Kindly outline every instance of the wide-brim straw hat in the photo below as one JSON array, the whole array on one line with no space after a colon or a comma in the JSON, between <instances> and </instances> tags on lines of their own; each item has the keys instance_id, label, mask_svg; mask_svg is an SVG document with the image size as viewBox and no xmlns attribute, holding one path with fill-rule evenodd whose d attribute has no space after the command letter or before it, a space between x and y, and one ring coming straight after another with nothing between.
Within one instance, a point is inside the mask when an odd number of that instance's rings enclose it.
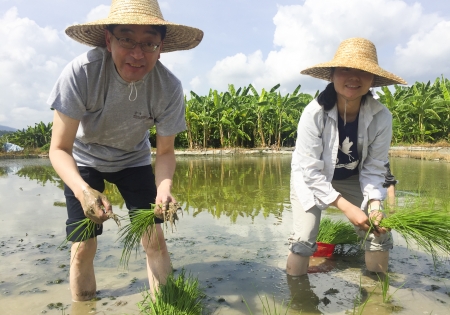
<instances>
[{"instance_id":1,"label":"wide-brim straw hat","mask_svg":"<svg viewBox=\"0 0 450 315\"><path fill-rule=\"evenodd\" d=\"M83 24L76 24L68 27L65 31L68 36L81 43L89 46L106 47L105 36L105 26L113 24L126 25L130 24L135 25L166 25L167 31L163 47L161 52L167 52L192 49L200 43L203 37L203 32L199 29L174 23L164 20L157 0L112 0L109 14L107 18Z\"/></svg>"},{"instance_id":2,"label":"wide-brim straw hat","mask_svg":"<svg viewBox=\"0 0 450 315\"><path fill-rule=\"evenodd\" d=\"M339 67L344 67L357 69L366 71L375 75L372 87L385 86L395 84L407 84L407 82L401 78L381 68L378 64L377 52L374 44L369 40L362 38L351 38L341 42L332 60L328 62L318 64L301 71L300 73L324 80L331 81L331 76L332 68Z\"/></svg>"}]
</instances>

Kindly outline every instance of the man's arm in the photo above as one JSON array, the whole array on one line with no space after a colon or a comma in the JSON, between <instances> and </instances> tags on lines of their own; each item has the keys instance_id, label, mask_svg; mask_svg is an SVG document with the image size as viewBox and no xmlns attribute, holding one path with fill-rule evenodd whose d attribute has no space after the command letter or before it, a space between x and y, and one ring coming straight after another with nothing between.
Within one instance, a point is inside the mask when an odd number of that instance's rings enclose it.
<instances>
[{"instance_id":1,"label":"man's arm","mask_svg":"<svg viewBox=\"0 0 450 315\"><path fill-rule=\"evenodd\" d=\"M53 167L64 182L74 193L75 197L79 200L87 217L99 224L108 219L107 212L112 212L112 206L104 195L93 189L86 183L80 175L75 161L72 155L73 144L79 124L79 121L69 117L56 110L55 109L52 131L52 135L49 156ZM105 209L100 208L102 204Z\"/></svg>"},{"instance_id":2,"label":"man's arm","mask_svg":"<svg viewBox=\"0 0 450 315\"><path fill-rule=\"evenodd\" d=\"M157 147L155 163L155 177L157 190L156 203L157 204L172 202L176 202L175 198L171 195L172 181L176 166L174 147L175 135L169 136L163 136L157 135L156 140Z\"/></svg>"}]
</instances>

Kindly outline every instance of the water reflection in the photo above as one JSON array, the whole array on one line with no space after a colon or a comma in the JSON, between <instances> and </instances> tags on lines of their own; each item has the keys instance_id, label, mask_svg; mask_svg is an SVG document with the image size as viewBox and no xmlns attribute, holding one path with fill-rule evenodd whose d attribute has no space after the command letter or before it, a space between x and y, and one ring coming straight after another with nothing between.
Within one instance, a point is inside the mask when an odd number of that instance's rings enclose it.
<instances>
[{"instance_id":1,"label":"water reflection","mask_svg":"<svg viewBox=\"0 0 450 315\"><path fill-rule=\"evenodd\" d=\"M174 178L174 189L179 200L186 203L186 209L192 209L194 217L201 212L205 211L217 218L224 216L230 217L231 222L235 222L239 216L254 218L260 214L266 217L270 215L281 216L286 204L289 204L289 188L290 156L273 157L242 157L199 159L183 159L178 162L176 174Z\"/></svg>"},{"instance_id":2,"label":"water reflection","mask_svg":"<svg viewBox=\"0 0 450 315\"><path fill-rule=\"evenodd\" d=\"M290 156L243 156L220 158L179 157L174 183L174 192L188 213L181 219L176 231L166 233L174 268L190 270L205 288L211 307L230 315L248 313L242 299L246 300L255 314L262 314L260 296L274 297L275 301L293 301L289 314L312 314L355 314L355 297L358 303L369 301L363 314L394 314L388 303L385 308L378 290L372 295L376 280L360 274L364 265L363 258L343 255L332 260L310 262L310 272L304 281L287 277L284 271L287 252L286 241L290 231L292 218L289 205L289 188ZM61 302L65 305L71 304L67 288L67 269L58 267L68 263L69 252L55 250L65 236L66 209L53 207L64 200L61 181L52 169L49 160L0 161L0 199L2 203L0 214L3 229L0 235L0 255L2 259L0 293L8 296L0 305L0 314L10 314L12 306L18 310L13 314L28 314L44 308L51 302ZM450 303L445 282L448 278L448 264L443 265L441 271L434 270L429 256L406 247L397 239L389 265L393 281L390 287L401 288L395 295L395 301L404 308L404 314L424 313L432 308L436 314L445 314ZM137 314L130 310L141 297L137 290L147 282L145 261L140 257L130 262L131 269L126 274L116 268L121 254L121 248L116 242L118 229L113 222L106 222L101 250L98 254L96 263L102 302L93 304L101 314ZM448 195L448 164L404 159L393 159L390 164L400 182L397 187L400 194L421 192L439 197ZM106 193L116 207L125 207L115 185L107 184ZM119 306L108 300L109 295L128 302L128 306ZM47 286L47 280L66 279L61 286ZM76 308L90 305L72 305L66 311L76 314ZM35 287L43 294L21 293L36 292ZM223 297L226 302L216 302ZM57 315L56 310L47 312ZM87 313L89 309L79 311Z\"/></svg>"},{"instance_id":3,"label":"water reflection","mask_svg":"<svg viewBox=\"0 0 450 315\"><path fill-rule=\"evenodd\" d=\"M186 211L191 211L194 217L203 212L210 213L214 218L229 217L231 222L235 223L238 217L248 217L252 219L259 215L266 217L270 215L281 218L283 212L289 204L290 155L273 156L244 156L222 157L179 157L173 185L175 194L178 200L184 204ZM397 187L397 196L424 195L439 199L448 195L450 188L450 163L444 163L397 158L392 158L391 167L393 173L399 181ZM44 186L50 183L62 189L64 184L52 167L48 160L16 160L12 161L0 161L0 178L7 178L9 173L32 180ZM115 185L106 182L105 193L113 205L123 209L124 201Z\"/></svg>"},{"instance_id":4,"label":"water reflection","mask_svg":"<svg viewBox=\"0 0 450 315\"><path fill-rule=\"evenodd\" d=\"M58 188L63 189L64 183L60 178L55 171L52 166L25 166L17 170L17 171L14 173L20 177L31 179L30 180L38 182L40 185L44 186L48 183L51 183L58 187Z\"/></svg>"},{"instance_id":5,"label":"water reflection","mask_svg":"<svg viewBox=\"0 0 450 315\"><path fill-rule=\"evenodd\" d=\"M287 275L287 282L290 292L291 296L290 307L295 310L300 310L309 314L323 314L318 309L319 302L319 298L314 292L311 287L311 284L308 275L299 276L295 277Z\"/></svg>"},{"instance_id":6,"label":"water reflection","mask_svg":"<svg viewBox=\"0 0 450 315\"><path fill-rule=\"evenodd\" d=\"M391 170L399 182L396 186L397 190L406 194L411 193L424 195L439 198L447 195L450 190L450 163L431 161L424 161L412 159L398 158L390 160Z\"/></svg>"}]
</instances>

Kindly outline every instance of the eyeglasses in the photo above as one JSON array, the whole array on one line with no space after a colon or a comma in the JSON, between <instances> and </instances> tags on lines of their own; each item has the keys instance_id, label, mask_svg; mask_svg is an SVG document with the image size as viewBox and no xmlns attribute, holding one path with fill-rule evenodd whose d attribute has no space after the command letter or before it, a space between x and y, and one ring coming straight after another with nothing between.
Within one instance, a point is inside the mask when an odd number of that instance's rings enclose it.
<instances>
[{"instance_id":1,"label":"eyeglasses","mask_svg":"<svg viewBox=\"0 0 450 315\"><path fill-rule=\"evenodd\" d=\"M120 46L127 49L134 49L138 44L144 52L152 53L156 51L156 50L161 44L162 43L156 44L154 44L150 42L146 42L140 43L132 39L124 37L120 38L116 36L112 33L112 34L118 41Z\"/></svg>"}]
</instances>

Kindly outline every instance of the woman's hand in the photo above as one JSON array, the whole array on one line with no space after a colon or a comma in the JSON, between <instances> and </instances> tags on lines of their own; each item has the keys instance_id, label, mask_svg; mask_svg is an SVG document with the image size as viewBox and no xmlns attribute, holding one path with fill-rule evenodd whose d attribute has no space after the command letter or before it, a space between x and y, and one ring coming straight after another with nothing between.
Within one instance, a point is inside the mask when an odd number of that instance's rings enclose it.
<instances>
[{"instance_id":1,"label":"woman's hand","mask_svg":"<svg viewBox=\"0 0 450 315\"><path fill-rule=\"evenodd\" d=\"M354 205L341 196L338 196L335 201L331 204L341 210L346 216L353 225L357 226L360 230L367 231L370 229L370 224L368 216L358 207Z\"/></svg>"},{"instance_id":2,"label":"woman's hand","mask_svg":"<svg viewBox=\"0 0 450 315\"><path fill-rule=\"evenodd\" d=\"M384 216L384 212L378 210L374 210L369 213L369 219L373 228L373 231L372 231L376 236L380 236L380 234L385 234L388 230L385 228L379 227L379 225Z\"/></svg>"},{"instance_id":3,"label":"woman's hand","mask_svg":"<svg viewBox=\"0 0 450 315\"><path fill-rule=\"evenodd\" d=\"M352 224L358 227L359 227L360 230L367 231L370 229L370 224L369 219L365 213L358 207L357 207L353 205L346 210L342 210Z\"/></svg>"}]
</instances>

